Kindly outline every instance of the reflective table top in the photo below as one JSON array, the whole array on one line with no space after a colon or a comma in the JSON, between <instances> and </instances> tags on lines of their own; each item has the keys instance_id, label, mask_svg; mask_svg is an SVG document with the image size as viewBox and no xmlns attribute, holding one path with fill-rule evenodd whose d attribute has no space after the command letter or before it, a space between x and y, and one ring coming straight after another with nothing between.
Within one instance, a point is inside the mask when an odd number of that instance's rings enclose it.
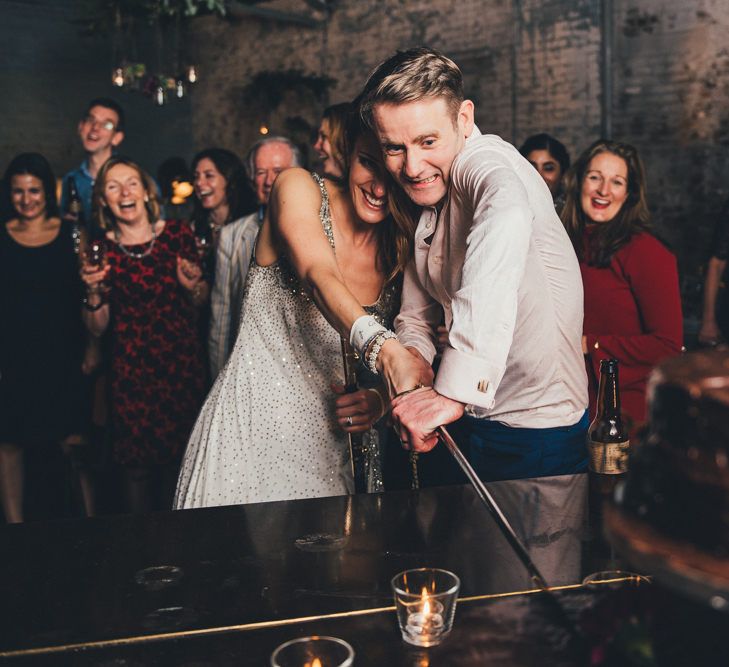
<instances>
[{"instance_id":1,"label":"reflective table top","mask_svg":"<svg viewBox=\"0 0 729 667\"><path fill-rule=\"evenodd\" d=\"M404 569L427 566L449 569L461 577L461 598L487 597L532 589L527 572L470 486L453 486L416 491L292 501L206 509L5 526L0 529L0 615L0 658L31 649L56 650L77 644L194 636L212 630L259 630L298 623L303 619L362 612L373 619L392 606L390 579ZM586 532L587 475L492 483L487 485L550 586L578 584L584 575L583 558Z\"/></svg>"}]
</instances>

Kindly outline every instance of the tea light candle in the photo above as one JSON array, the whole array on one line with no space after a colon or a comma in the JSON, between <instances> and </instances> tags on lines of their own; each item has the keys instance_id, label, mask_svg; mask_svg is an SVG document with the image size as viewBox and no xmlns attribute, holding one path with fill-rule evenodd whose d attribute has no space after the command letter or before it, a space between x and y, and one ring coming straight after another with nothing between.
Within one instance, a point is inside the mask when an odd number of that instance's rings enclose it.
<instances>
[{"instance_id":1,"label":"tea light candle","mask_svg":"<svg viewBox=\"0 0 729 667\"><path fill-rule=\"evenodd\" d=\"M437 600L433 600L428 596L427 591L423 589L420 603L414 606L413 612L408 614L407 618L406 631L412 635L431 636L436 636L442 632L444 628L443 614L444 606Z\"/></svg>"},{"instance_id":2,"label":"tea light candle","mask_svg":"<svg viewBox=\"0 0 729 667\"><path fill-rule=\"evenodd\" d=\"M420 568L404 571L394 576L391 582L394 594L397 618L403 640L410 644L421 647L429 647L437 645L443 641L452 628L460 581L456 575L445 570L434 568Z\"/></svg>"},{"instance_id":3,"label":"tea light candle","mask_svg":"<svg viewBox=\"0 0 729 667\"><path fill-rule=\"evenodd\" d=\"M351 667L354 659L354 650L346 641L333 637L312 636L303 637L288 641L276 648L271 657L270 667Z\"/></svg>"}]
</instances>

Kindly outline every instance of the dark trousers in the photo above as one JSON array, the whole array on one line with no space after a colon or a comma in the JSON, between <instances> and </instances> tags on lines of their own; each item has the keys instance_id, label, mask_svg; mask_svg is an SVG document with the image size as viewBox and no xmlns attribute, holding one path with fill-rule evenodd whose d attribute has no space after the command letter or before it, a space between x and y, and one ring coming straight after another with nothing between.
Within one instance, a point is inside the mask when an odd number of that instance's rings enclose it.
<instances>
[{"instance_id":1,"label":"dark trousers","mask_svg":"<svg viewBox=\"0 0 729 667\"><path fill-rule=\"evenodd\" d=\"M588 416L586 411L577 423L569 426L539 429L510 427L496 421L465 416L448 429L483 482L544 477L581 473L587 470L586 436L588 425Z\"/></svg>"},{"instance_id":2,"label":"dark trousers","mask_svg":"<svg viewBox=\"0 0 729 667\"><path fill-rule=\"evenodd\" d=\"M512 479L521 479L581 473L587 470L586 434L589 423L587 411L575 425L542 429L510 427L495 421L465 416L446 428L480 477L484 482ZM440 441L432 451L419 455L417 464L420 488L467 483L467 479L445 446ZM385 488L389 490L410 488L411 466L408 460L409 453L403 450L395 433L391 431L385 449Z\"/></svg>"}]
</instances>

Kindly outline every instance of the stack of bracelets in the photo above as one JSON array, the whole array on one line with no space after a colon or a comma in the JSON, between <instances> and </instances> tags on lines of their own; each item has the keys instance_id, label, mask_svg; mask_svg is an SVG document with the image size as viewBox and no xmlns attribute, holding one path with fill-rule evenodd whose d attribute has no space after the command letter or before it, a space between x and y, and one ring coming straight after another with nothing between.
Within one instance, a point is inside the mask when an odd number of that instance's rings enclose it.
<instances>
[{"instance_id":1,"label":"stack of bracelets","mask_svg":"<svg viewBox=\"0 0 729 667\"><path fill-rule=\"evenodd\" d=\"M350 343L364 361L368 369L374 374L378 374L376 364L378 356L382 347L386 340L391 339L397 339L396 334L379 323L373 316L365 315L357 319L352 326L350 333Z\"/></svg>"},{"instance_id":2,"label":"stack of bracelets","mask_svg":"<svg viewBox=\"0 0 729 667\"><path fill-rule=\"evenodd\" d=\"M364 361L367 367L373 373L378 374L376 364L381 348L387 339L397 339L396 334L376 321L374 317L367 315L357 319L352 326L350 333L350 343ZM411 489L415 490L420 488L418 469L418 452L410 450L409 459L411 467ZM418 385L417 387L408 390L399 395L414 391L422 386Z\"/></svg>"}]
</instances>

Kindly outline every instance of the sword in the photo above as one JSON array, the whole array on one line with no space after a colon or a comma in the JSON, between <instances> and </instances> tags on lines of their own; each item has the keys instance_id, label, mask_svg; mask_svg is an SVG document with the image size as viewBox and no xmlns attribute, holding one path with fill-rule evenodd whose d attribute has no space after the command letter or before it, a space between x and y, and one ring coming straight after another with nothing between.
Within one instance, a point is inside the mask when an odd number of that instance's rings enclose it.
<instances>
[{"instance_id":1,"label":"sword","mask_svg":"<svg viewBox=\"0 0 729 667\"><path fill-rule=\"evenodd\" d=\"M547 607L557 621L569 634L569 640L580 659L582 665L588 654L588 649L583 637L574 622L567 614L561 603L549 587L524 546L517 536L503 512L482 481L474 470L444 426L438 426L437 433L442 441L469 480L480 498L494 518L497 525L527 570L533 582L541 592L541 597Z\"/></svg>"},{"instance_id":2,"label":"sword","mask_svg":"<svg viewBox=\"0 0 729 667\"><path fill-rule=\"evenodd\" d=\"M351 470L355 488L355 493L366 493L367 489L365 463L362 448L361 436L351 434L347 432L349 447ZM354 350L346 340L342 337L341 344L344 372L344 389L345 393L353 393L358 390L356 374L356 359Z\"/></svg>"},{"instance_id":3,"label":"sword","mask_svg":"<svg viewBox=\"0 0 729 667\"><path fill-rule=\"evenodd\" d=\"M501 509L459 448L444 426L439 426L437 430L438 435L468 479L483 503L492 515L497 525L527 570L535 586L544 591L548 591L549 587L524 546L518 537Z\"/></svg>"}]
</instances>

